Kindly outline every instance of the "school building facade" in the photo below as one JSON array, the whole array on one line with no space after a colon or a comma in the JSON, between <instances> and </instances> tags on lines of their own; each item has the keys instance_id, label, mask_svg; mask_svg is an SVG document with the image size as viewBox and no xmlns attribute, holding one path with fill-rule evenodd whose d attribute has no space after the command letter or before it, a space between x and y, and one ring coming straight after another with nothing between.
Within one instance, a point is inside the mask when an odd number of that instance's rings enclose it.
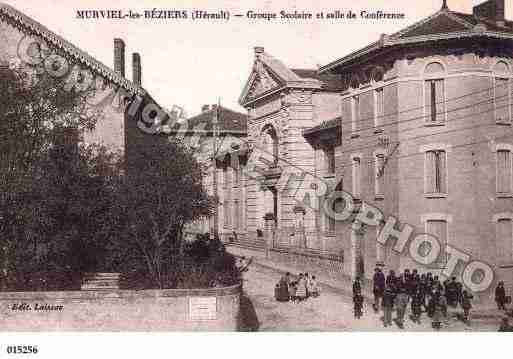
<instances>
[{"instance_id":1,"label":"school building facade","mask_svg":"<svg viewBox=\"0 0 513 359\"><path fill-rule=\"evenodd\" d=\"M304 263L337 275L372 277L374 266L379 263L387 269L417 268L421 271L441 272L447 264L448 254L443 252L436 262L427 267L420 266L407 256L392 251L393 240L382 246L376 242L378 228L355 226L351 220L340 222L334 221L322 211L296 202L293 192L308 184L300 177L307 173L323 180L330 189L342 189L352 194L358 204L364 201L381 209L386 217L392 215L400 221L399 228L406 223L414 227L416 233L426 232L437 236L443 247L449 245L492 265L498 278L513 286L513 133L512 128L513 22L504 19L504 0L491 0L474 7L472 15L452 11L444 4L438 12L392 35L383 35L375 42L315 70L289 68L259 47L255 48L254 66L239 101L247 110L247 150L224 153L216 171L220 201L218 231L226 239L257 248L271 247L271 254L281 259ZM244 178L244 165L254 146L261 146L269 156L258 177ZM265 243L266 218L274 221L272 241ZM237 169L230 166L228 156L238 156ZM461 262L455 273L460 275L463 267ZM300 173L299 177L287 175L290 171Z\"/></svg>"}]
</instances>

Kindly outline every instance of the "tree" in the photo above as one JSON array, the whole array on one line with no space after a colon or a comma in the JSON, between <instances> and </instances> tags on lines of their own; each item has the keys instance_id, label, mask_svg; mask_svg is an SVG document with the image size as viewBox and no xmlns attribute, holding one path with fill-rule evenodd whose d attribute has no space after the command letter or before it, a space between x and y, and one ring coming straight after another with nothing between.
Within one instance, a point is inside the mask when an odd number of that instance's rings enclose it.
<instances>
[{"instance_id":1,"label":"tree","mask_svg":"<svg viewBox=\"0 0 513 359\"><path fill-rule=\"evenodd\" d=\"M87 98L94 93L94 89L81 92L67 91L62 80L43 73L34 72L30 67L20 67L15 69L0 65L0 149L0 244L3 256L2 271L5 277L10 271L15 275L26 273L34 273L52 263L42 249L53 247L61 258L67 258L66 253L59 250L52 240L70 235L74 232L62 226L70 218L68 213L56 211L66 200L72 201L70 194L77 194L76 188L64 188L80 178L77 183L89 186L95 175L92 168L103 160L100 155L102 151L98 148L94 153L89 149L78 147L78 135L82 130L93 128L100 114L89 109ZM86 208L83 203L75 202L75 208ZM23 279L21 286L29 284ZM90 194L82 198L91 198Z\"/></svg>"},{"instance_id":2,"label":"tree","mask_svg":"<svg viewBox=\"0 0 513 359\"><path fill-rule=\"evenodd\" d=\"M187 223L211 214L213 201L205 192L202 183L203 170L200 164L196 161L192 152L180 143L172 141L165 141L161 138L155 138L155 142L140 147L131 160L135 164L135 168L128 168L118 189L118 195L111 217L118 222L120 233L111 252L118 258L113 261L124 264L125 269L139 269L151 278L151 286L159 288L170 285L170 277L176 277L179 270L179 263L184 254L183 230Z\"/></svg>"}]
</instances>

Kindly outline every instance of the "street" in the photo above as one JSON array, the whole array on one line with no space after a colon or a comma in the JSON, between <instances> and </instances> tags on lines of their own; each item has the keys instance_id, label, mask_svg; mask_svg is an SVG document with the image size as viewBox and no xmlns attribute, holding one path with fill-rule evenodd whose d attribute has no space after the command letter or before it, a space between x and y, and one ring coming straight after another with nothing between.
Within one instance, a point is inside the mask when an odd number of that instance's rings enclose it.
<instances>
[{"instance_id":1,"label":"street","mask_svg":"<svg viewBox=\"0 0 513 359\"><path fill-rule=\"evenodd\" d=\"M281 276L281 272L253 263L244 275L244 294L241 300L241 331L385 331L389 332L402 330L395 325L384 329L381 319L382 313L376 314L372 309L371 303L365 302L363 318L359 319L354 319L352 299L346 295L331 288L323 286L320 298L310 298L301 303L279 302L274 299L274 287ZM485 318L474 319L468 326L453 316L442 325L442 331L496 331L499 325L496 319ZM404 327L404 331L432 331L430 318L423 312L421 325L413 323L406 315ZM460 312L461 308L457 308L453 313Z\"/></svg>"}]
</instances>

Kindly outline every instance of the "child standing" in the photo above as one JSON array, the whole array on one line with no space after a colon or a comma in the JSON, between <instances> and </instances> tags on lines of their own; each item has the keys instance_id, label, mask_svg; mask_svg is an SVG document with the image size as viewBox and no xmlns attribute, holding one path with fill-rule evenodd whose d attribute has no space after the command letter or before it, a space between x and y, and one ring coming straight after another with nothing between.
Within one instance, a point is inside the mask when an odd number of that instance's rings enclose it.
<instances>
[{"instance_id":1,"label":"child standing","mask_svg":"<svg viewBox=\"0 0 513 359\"><path fill-rule=\"evenodd\" d=\"M296 303L297 299L296 295L297 287L297 282L291 282L288 287L289 294L290 300L292 303Z\"/></svg>"},{"instance_id":2,"label":"child standing","mask_svg":"<svg viewBox=\"0 0 513 359\"><path fill-rule=\"evenodd\" d=\"M319 296L319 287L315 276L312 276L309 282L309 286L308 289L309 295L310 295L315 298Z\"/></svg>"},{"instance_id":3,"label":"child standing","mask_svg":"<svg viewBox=\"0 0 513 359\"><path fill-rule=\"evenodd\" d=\"M300 273L298 283L297 281L296 296L298 301L301 302L301 301L306 299L307 293L306 286L306 282L305 278L302 273Z\"/></svg>"},{"instance_id":4,"label":"child standing","mask_svg":"<svg viewBox=\"0 0 513 359\"><path fill-rule=\"evenodd\" d=\"M468 323L470 319L470 310L472 307L471 300L473 296L465 290L462 293L462 298L461 305L464 311L464 320L467 324Z\"/></svg>"},{"instance_id":5,"label":"child standing","mask_svg":"<svg viewBox=\"0 0 513 359\"><path fill-rule=\"evenodd\" d=\"M362 317L363 313L363 305L364 299L362 293L361 295L361 291L356 291L353 296L354 308L354 314L356 319L360 319Z\"/></svg>"},{"instance_id":6,"label":"child standing","mask_svg":"<svg viewBox=\"0 0 513 359\"><path fill-rule=\"evenodd\" d=\"M420 324L420 319L422 311L423 300L421 291L417 289L417 292L413 295L411 303L412 318L411 316L412 321L418 324Z\"/></svg>"}]
</instances>

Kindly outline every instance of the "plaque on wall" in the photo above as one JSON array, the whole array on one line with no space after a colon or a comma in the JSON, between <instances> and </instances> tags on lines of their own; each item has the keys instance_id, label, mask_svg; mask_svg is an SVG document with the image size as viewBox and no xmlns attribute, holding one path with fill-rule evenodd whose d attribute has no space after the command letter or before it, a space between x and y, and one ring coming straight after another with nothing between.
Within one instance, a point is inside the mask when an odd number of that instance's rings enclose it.
<instances>
[{"instance_id":1,"label":"plaque on wall","mask_svg":"<svg viewBox=\"0 0 513 359\"><path fill-rule=\"evenodd\" d=\"M189 297L189 320L215 320L217 317L217 297Z\"/></svg>"}]
</instances>

